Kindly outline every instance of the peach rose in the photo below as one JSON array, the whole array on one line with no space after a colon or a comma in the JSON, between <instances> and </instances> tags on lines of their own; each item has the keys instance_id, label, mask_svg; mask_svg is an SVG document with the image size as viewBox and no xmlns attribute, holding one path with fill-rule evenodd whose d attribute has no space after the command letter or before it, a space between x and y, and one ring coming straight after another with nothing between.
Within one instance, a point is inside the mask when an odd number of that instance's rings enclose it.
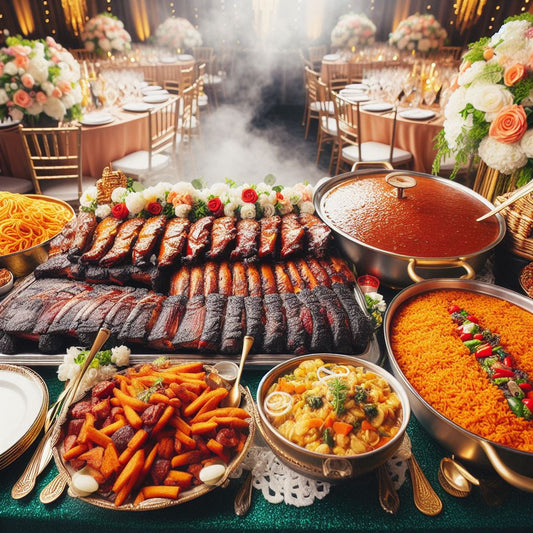
<instances>
[{"instance_id":1,"label":"peach rose","mask_svg":"<svg viewBox=\"0 0 533 533\"><path fill-rule=\"evenodd\" d=\"M489 132L489 136L502 143L511 144L519 141L527 130L527 118L524 110L522 106L516 104L512 104L502 108L490 126Z\"/></svg>"},{"instance_id":2,"label":"peach rose","mask_svg":"<svg viewBox=\"0 0 533 533\"><path fill-rule=\"evenodd\" d=\"M58 87L54 87L52 91L52 96L57 97L55 98L59 98L62 96L62 92L60 88Z\"/></svg>"},{"instance_id":3,"label":"peach rose","mask_svg":"<svg viewBox=\"0 0 533 533\"><path fill-rule=\"evenodd\" d=\"M32 102L31 98L27 92L21 89L18 89L13 96L13 100L14 104L18 106L23 108L27 108L31 106Z\"/></svg>"},{"instance_id":4,"label":"peach rose","mask_svg":"<svg viewBox=\"0 0 533 533\"><path fill-rule=\"evenodd\" d=\"M61 80L57 85L63 94L67 94L71 92L71 88L70 84L66 81L65 80Z\"/></svg>"},{"instance_id":5,"label":"peach rose","mask_svg":"<svg viewBox=\"0 0 533 533\"><path fill-rule=\"evenodd\" d=\"M506 86L510 87L514 85L526 76L526 70L524 65L520 63L516 63L510 67L505 70L504 77L504 82Z\"/></svg>"},{"instance_id":6,"label":"peach rose","mask_svg":"<svg viewBox=\"0 0 533 533\"><path fill-rule=\"evenodd\" d=\"M21 78L22 84L28 89L32 88L35 82L33 76L30 74L26 73L21 76Z\"/></svg>"},{"instance_id":7,"label":"peach rose","mask_svg":"<svg viewBox=\"0 0 533 533\"><path fill-rule=\"evenodd\" d=\"M184 204L192 206L193 200L190 194L186 193L178 193L174 191L170 191L167 197L167 202L171 203L175 207L180 204Z\"/></svg>"},{"instance_id":8,"label":"peach rose","mask_svg":"<svg viewBox=\"0 0 533 533\"><path fill-rule=\"evenodd\" d=\"M40 91L36 93L36 99L38 103L43 104L46 102L48 97L47 96L44 92Z\"/></svg>"},{"instance_id":9,"label":"peach rose","mask_svg":"<svg viewBox=\"0 0 533 533\"><path fill-rule=\"evenodd\" d=\"M29 59L27 56L21 55L17 55L14 60L15 65L19 68L26 70L29 64Z\"/></svg>"}]
</instances>

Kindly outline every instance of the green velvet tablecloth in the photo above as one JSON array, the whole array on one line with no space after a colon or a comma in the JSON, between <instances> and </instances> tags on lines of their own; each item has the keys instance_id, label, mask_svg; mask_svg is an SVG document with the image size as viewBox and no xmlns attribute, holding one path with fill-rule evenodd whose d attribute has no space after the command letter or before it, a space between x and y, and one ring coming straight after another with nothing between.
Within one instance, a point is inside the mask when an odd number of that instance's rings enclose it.
<instances>
[{"instance_id":1,"label":"green velvet tablecloth","mask_svg":"<svg viewBox=\"0 0 533 533\"><path fill-rule=\"evenodd\" d=\"M505 499L499 506L487 506L478 488L466 499L457 499L447 494L437 482L438 461L447 453L429 437L413 416L408 428L416 458L443 502L443 509L440 515L431 518L422 514L414 506L409 477L400 490L401 507L397 515L389 515L382 510L378 502L377 479L373 475L334 486L325 498L308 507L298 508L284 504L269 504L260 491L254 490L250 512L243 518L236 517L233 510L233 501L241 480L232 479L228 487L216 489L195 501L158 511L142 512L116 512L96 507L70 497L66 493L57 501L47 506L41 504L38 498L40 491L58 472L52 463L39 477L35 490L27 497L18 501L11 498L11 488L22 472L30 457L36 443L18 460L0 472L0 532L25 531L51 532L66 531L78 533L90 532L179 531L189 532L200 531L269 531L274 530L296 532L319 531L455 531L459 530L482 531L531 531L533 520L529 512L533 506L533 494L518 491L504 483L500 493ZM52 400L56 398L62 385L55 376L55 368L43 367L37 369L47 382ZM248 385L254 394L264 371L254 369L244 373L243 384Z\"/></svg>"}]
</instances>

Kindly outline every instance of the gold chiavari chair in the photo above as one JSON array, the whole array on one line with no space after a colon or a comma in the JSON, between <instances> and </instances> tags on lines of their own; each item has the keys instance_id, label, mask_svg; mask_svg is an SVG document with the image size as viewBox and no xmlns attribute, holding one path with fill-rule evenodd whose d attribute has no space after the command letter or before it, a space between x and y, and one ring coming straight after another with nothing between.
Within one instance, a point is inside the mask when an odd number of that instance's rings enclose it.
<instances>
[{"instance_id":1,"label":"gold chiavari chair","mask_svg":"<svg viewBox=\"0 0 533 533\"><path fill-rule=\"evenodd\" d=\"M97 60L97 55L93 52L90 51L84 48L80 48L82 49L69 49L69 51L77 61L85 61L83 60L93 61Z\"/></svg>"},{"instance_id":2,"label":"gold chiavari chair","mask_svg":"<svg viewBox=\"0 0 533 533\"><path fill-rule=\"evenodd\" d=\"M319 116L317 140L317 148L316 165L318 166L323 148L324 143L331 143L331 153L329 165L329 174L331 174L335 160L338 156L339 149L338 134L338 127L336 113L330 114L331 101L329 91L326 84L318 80L317 100L319 108Z\"/></svg>"},{"instance_id":3,"label":"gold chiavari chair","mask_svg":"<svg viewBox=\"0 0 533 533\"><path fill-rule=\"evenodd\" d=\"M25 128L20 124L19 129L23 142L31 173L34 189L37 194L44 194L55 197L70 203L77 204L82 193L83 187L93 184L97 181L93 178L82 178L82 147L81 126L76 126L44 128Z\"/></svg>"},{"instance_id":4,"label":"gold chiavari chair","mask_svg":"<svg viewBox=\"0 0 533 533\"><path fill-rule=\"evenodd\" d=\"M122 171L129 176L137 176L140 180L175 163L176 141L178 130L179 107L180 98L172 96L169 101L155 107L147 112L148 128L147 150L142 150L131 153L118 160L112 162L112 167Z\"/></svg>"},{"instance_id":5,"label":"gold chiavari chair","mask_svg":"<svg viewBox=\"0 0 533 533\"><path fill-rule=\"evenodd\" d=\"M319 102L318 89L319 74L308 67L305 67L306 80L307 108L307 112L305 128L305 139L309 138L308 137L311 120L318 120L321 105ZM334 111L333 104L330 102L324 104L331 115L333 115Z\"/></svg>"},{"instance_id":6,"label":"gold chiavari chair","mask_svg":"<svg viewBox=\"0 0 533 533\"><path fill-rule=\"evenodd\" d=\"M397 115L397 106L394 107L394 113L391 122L391 143L389 144L373 141L362 141L362 137L359 102L353 103L334 92L333 99L338 128L338 139L339 151L337 161L336 174L339 174L342 164L348 164L350 168L357 162L388 162L395 168L404 166L408 167L411 163L413 158L412 153L394 146L395 142Z\"/></svg>"},{"instance_id":7,"label":"gold chiavari chair","mask_svg":"<svg viewBox=\"0 0 533 533\"><path fill-rule=\"evenodd\" d=\"M320 45L316 45L307 47L308 52L308 56L309 60L312 65L314 70L318 71L321 67L323 57L328 53L328 46L324 44Z\"/></svg>"}]
</instances>

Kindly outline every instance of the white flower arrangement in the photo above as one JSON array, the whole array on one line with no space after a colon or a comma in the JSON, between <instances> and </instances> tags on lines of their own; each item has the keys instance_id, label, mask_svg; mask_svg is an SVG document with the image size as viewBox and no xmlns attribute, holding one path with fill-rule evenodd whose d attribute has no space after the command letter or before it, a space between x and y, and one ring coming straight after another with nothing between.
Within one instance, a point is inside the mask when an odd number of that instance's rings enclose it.
<instances>
[{"instance_id":1,"label":"white flower arrangement","mask_svg":"<svg viewBox=\"0 0 533 533\"><path fill-rule=\"evenodd\" d=\"M533 112L533 75L529 66L533 51L533 14L526 14L508 18L498 32L491 37L485 37L470 45L459 71L451 86L452 93L444 110L445 120L443 127L437 138L437 155L433 165L433 172L438 173L441 159L445 157L452 157L457 161L452 178L456 171L472 157L479 156L486 165L506 175L516 173L516 185L520 186L532 179L533 170L532 130L529 126L528 116Z\"/></svg>"},{"instance_id":2,"label":"white flower arrangement","mask_svg":"<svg viewBox=\"0 0 533 533\"><path fill-rule=\"evenodd\" d=\"M397 48L402 51L417 51L424 54L438 50L443 44L447 36L447 32L432 14L422 14L416 13L401 21L393 32L389 36L389 44Z\"/></svg>"},{"instance_id":3,"label":"white flower arrangement","mask_svg":"<svg viewBox=\"0 0 533 533\"><path fill-rule=\"evenodd\" d=\"M160 46L173 49L189 49L202 45L202 39L201 35L187 19L176 17L169 17L158 26L155 33L156 40Z\"/></svg>"},{"instance_id":4,"label":"white flower arrangement","mask_svg":"<svg viewBox=\"0 0 533 533\"><path fill-rule=\"evenodd\" d=\"M239 185L230 180L207 187L195 188L190 182L161 183L142 189L141 185L130 180L127 187L118 187L111 192L111 204L98 204L96 186L87 187L80 199L80 210L92 212L99 218L111 215L121 219L136 216L146 217L163 214L169 217L187 217L195 220L203 216L211 215L216 217L225 216L254 219L279 214L283 215L295 211L299 213L314 213L313 194L313 187L306 182L290 187L275 186L265 183Z\"/></svg>"},{"instance_id":5,"label":"white flower arrangement","mask_svg":"<svg viewBox=\"0 0 533 533\"><path fill-rule=\"evenodd\" d=\"M109 53L122 53L131 49L131 35L125 30L123 22L116 17L108 13L101 13L92 18L87 22L81 35L84 46L87 50L101 56L105 56Z\"/></svg>"},{"instance_id":6,"label":"white flower arrangement","mask_svg":"<svg viewBox=\"0 0 533 533\"><path fill-rule=\"evenodd\" d=\"M123 345L107 350L98 352L87 370L81 382L78 394L78 399L86 391L95 385L95 384L112 376L117 372L117 367L124 367L129 365L131 350L127 347ZM67 349L63 361L59 366L57 372L59 381L68 381L74 379L79 373L88 353L86 349L79 347L72 346Z\"/></svg>"},{"instance_id":7,"label":"white flower arrangement","mask_svg":"<svg viewBox=\"0 0 533 533\"><path fill-rule=\"evenodd\" d=\"M366 15L362 14L349 13L341 16L332 31L331 36L331 46L335 49L350 49L353 47L373 44L375 39L376 26Z\"/></svg>"},{"instance_id":8,"label":"white flower arrangement","mask_svg":"<svg viewBox=\"0 0 533 533\"><path fill-rule=\"evenodd\" d=\"M82 96L79 81L81 68L70 52L51 37L41 40L30 41L17 36L6 38L6 47L0 48L0 120L9 117L15 121L21 121L26 115L37 121L42 113L58 121L66 118L70 120L80 118Z\"/></svg>"}]
</instances>

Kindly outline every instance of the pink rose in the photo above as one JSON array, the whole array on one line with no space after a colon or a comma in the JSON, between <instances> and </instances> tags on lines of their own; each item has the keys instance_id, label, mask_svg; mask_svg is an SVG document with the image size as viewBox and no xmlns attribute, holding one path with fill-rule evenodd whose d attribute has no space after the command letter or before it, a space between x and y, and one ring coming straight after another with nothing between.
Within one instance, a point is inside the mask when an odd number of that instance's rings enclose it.
<instances>
[{"instance_id":1,"label":"pink rose","mask_svg":"<svg viewBox=\"0 0 533 533\"><path fill-rule=\"evenodd\" d=\"M22 84L28 89L32 88L34 84L34 79L31 74L26 73L21 76L21 78Z\"/></svg>"},{"instance_id":2,"label":"pink rose","mask_svg":"<svg viewBox=\"0 0 533 533\"><path fill-rule=\"evenodd\" d=\"M21 89L18 89L13 96L13 100L14 104L18 106L23 108L27 108L31 106L32 102L31 98L27 92Z\"/></svg>"},{"instance_id":3,"label":"pink rose","mask_svg":"<svg viewBox=\"0 0 533 533\"><path fill-rule=\"evenodd\" d=\"M40 91L38 92L37 92L35 97L37 102L41 104L42 104L46 103L47 100L47 96L44 92Z\"/></svg>"},{"instance_id":4,"label":"pink rose","mask_svg":"<svg viewBox=\"0 0 533 533\"><path fill-rule=\"evenodd\" d=\"M52 96L57 97L55 98L60 98L62 96L62 92L61 91L58 87L54 87L53 91L52 92Z\"/></svg>"},{"instance_id":5,"label":"pink rose","mask_svg":"<svg viewBox=\"0 0 533 533\"><path fill-rule=\"evenodd\" d=\"M61 80L58 84L58 87L63 94L67 94L71 92L71 88L70 84L66 81L65 80Z\"/></svg>"},{"instance_id":6,"label":"pink rose","mask_svg":"<svg viewBox=\"0 0 533 533\"><path fill-rule=\"evenodd\" d=\"M23 55L16 55L14 62L17 67L26 70L29 64L29 59L27 56Z\"/></svg>"}]
</instances>

